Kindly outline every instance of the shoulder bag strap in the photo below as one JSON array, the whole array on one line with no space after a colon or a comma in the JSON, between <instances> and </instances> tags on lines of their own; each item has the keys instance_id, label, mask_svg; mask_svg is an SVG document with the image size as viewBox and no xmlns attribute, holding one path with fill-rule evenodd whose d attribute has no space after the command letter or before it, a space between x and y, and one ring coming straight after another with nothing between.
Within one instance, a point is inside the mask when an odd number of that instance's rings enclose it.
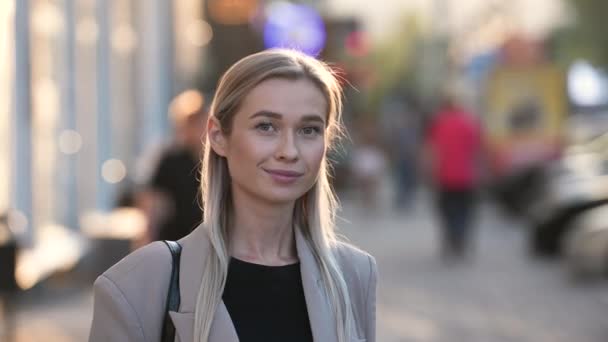
<instances>
[{"instance_id":1,"label":"shoulder bag strap","mask_svg":"<svg viewBox=\"0 0 608 342\"><path fill-rule=\"evenodd\" d=\"M170 241L164 240L163 242L166 244L170 251L172 256L172 268L171 277L168 290L161 338L161 342L174 342L175 338L175 328L169 315L169 311L173 311L177 312L179 310L180 300L179 275L180 265L181 245L175 241Z\"/></svg>"}]
</instances>

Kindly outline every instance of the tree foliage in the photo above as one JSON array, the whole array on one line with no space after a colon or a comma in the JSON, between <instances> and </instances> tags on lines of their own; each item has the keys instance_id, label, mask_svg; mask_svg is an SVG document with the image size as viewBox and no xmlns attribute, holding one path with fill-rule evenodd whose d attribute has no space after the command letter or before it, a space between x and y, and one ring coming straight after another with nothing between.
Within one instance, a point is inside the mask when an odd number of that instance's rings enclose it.
<instances>
[{"instance_id":1,"label":"tree foliage","mask_svg":"<svg viewBox=\"0 0 608 342\"><path fill-rule=\"evenodd\" d=\"M562 29L557 31L553 38L558 55L561 60L570 61L576 58L584 58L589 60L594 64L608 70L608 40L607 27L608 1L604 0L567 0L567 4L570 5L573 19L570 24Z\"/></svg>"}]
</instances>

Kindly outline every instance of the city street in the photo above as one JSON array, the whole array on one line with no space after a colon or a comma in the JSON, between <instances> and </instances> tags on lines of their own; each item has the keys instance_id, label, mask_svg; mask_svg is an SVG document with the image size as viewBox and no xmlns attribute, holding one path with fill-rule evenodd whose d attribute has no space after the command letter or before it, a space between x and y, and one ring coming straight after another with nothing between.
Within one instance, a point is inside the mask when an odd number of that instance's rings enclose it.
<instances>
[{"instance_id":1,"label":"city street","mask_svg":"<svg viewBox=\"0 0 608 342\"><path fill-rule=\"evenodd\" d=\"M331 184L338 192L342 209L326 208L327 199L295 210L308 215L337 214L337 234L374 257L378 266L376 342L608 342L608 172L608 40L603 32L608 5L607 0L471 1L423 0L402 1L310 0L51 1L47 0L0 0L0 137L0 297L0 342L87 342L93 316L95 279L127 254L153 240L179 240L206 217L219 217L214 234L229 233L232 255L269 264L287 264L297 260L282 234L267 228L289 226L279 198L306 198L327 191L319 185ZM123 327L161 327L163 323L140 313L159 312L167 292L148 290L139 284L158 285L158 260L144 259L155 270L122 264L136 290L120 285L126 304L138 317L124 317ZM305 283L309 316L334 328L332 319L322 318L325 302L309 298L320 289ZM268 333L280 341L294 339L277 331L279 320L261 314L260 308L282 313L279 305L251 304L256 316L274 324ZM473 204L475 209L470 245L458 236ZM349 295L360 306L370 286L350 286ZM182 269L181 287L198 286L197 273ZM450 246L442 245L440 219L448 222ZM206 273L203 295L212 290L217 274ZM183 253L182 265L198 265L196 253ZM358 284L360 273L342 269L350 285ZM281 299L287 314L303 314L290 302ZM260 340L263 328L246 317ZM257 274L242 282L253 290ZM251 298L270 302L256 290ZM301 196L314 180L318 188ZM181 304L196 300L184 295ZM492 194L475 194L478 187ZM449 258L450 250L464 257ZM294 327L287 334L302 336ZM302 271L305 280L316 275ZM370 335L368 327L357 332Z\"/></svg>"},{"instance_id":2,"label":"city street","mask_svg":"<svg viewBox=\"0 0 608 342\"><path fill-rule=\"evenodd\" d=\"M369 215L346 204L343 215L353 223L342 226L352 241L372 253L377 259L380 275L378 302L378 341L387 342L504 342L553 342L570 341L599 342L608 340L608 284L601 282L590 284L576 283L567 273L565 267L557 262L535 261L528 257L523 224L504 220L491 207L485 206L479 216L475 255L469 263L446 265L439 260L436 242L436 233L428 198L422 198L410 212L384 215Z\"/></svg>"},{"instance_id":3,"label":"city street","mask_svg":"<svg viewBox=\"0 0 608 342\"><path fill-rule=\"evenodd\" d=\"M388 208L372 214L362 210L350 201L345 201L339 224L343 233L354 243L373 254L377 259L380 275L378 299L378 342L476 342L499 342L503 341L534 342L602 342L608 340L608 284L604 282L582 283L574 281L558 262L534 261L527 256L522 224L501 219L489 206L484 207L478 221L477 247L473 258L466 263L444 264L438 257L434 225L428 197L422 196L411 210L393 214ZM33 302L29 301L20 309L17 319L17 342L50 341L85 341L91 316L92 297L88 289Z\"/></svg>"}]
</instances>

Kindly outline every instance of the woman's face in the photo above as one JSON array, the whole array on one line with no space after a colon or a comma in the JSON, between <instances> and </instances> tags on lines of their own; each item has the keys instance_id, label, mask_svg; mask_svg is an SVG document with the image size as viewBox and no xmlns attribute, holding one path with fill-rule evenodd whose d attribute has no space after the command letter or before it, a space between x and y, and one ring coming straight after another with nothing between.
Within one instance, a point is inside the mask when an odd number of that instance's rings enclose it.
<instances>
[{"instance_id":1,"label":"woman's face","mask_svg":"<svg viewBox=\"0 0 608 342\"><path fill-rule=\"evenodd\" d=\"M214 150L226 158L232 181L233 198L250 198L254 200L277 204L284 204L295 201L309 190L316 182L326 149L325 135L327 103L321 91L309 80L289 80L277 78L267 80L259 84L247 95L233 120L230 136L223 136L216 121L210 122L209 132Z\"/></svg>"}]
</instances>

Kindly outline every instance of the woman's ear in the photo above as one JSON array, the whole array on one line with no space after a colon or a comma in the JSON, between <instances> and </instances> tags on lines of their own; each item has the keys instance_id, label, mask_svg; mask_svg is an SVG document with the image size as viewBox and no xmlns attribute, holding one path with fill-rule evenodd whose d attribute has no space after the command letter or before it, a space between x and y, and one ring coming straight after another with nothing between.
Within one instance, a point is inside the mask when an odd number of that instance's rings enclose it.
<instances>
[{"instance_id":1,"label":"woman's ear","mask_svg":"<svg viewBox=\"0 0 608 342\"><path fill-rule=\"evenodd\" d=\"M216 117L211 116L207 122L207 130L208 140L211 146L215 153L221 156L226 157L226 140L221 128L221 125L219 121Z\"/></svg>"}]
</instances>

